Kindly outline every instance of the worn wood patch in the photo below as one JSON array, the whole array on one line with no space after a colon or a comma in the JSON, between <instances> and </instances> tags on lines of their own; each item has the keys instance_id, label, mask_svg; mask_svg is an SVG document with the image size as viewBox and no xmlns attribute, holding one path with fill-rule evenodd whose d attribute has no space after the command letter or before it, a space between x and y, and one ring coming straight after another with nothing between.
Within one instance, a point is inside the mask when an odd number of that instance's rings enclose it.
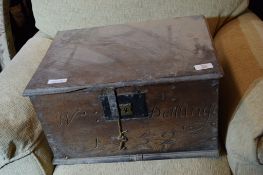
<instances>
[{"instance_id":1,"label":"worn wood patch","mask_svg":"<svg viewBox=\"0 0 263 175\"><path fill-rule=\"evenodd\" d=\"M130 161L201 156L214 156L218 154L218 83L223 74L216 58L215 52L204 17L200 16L186 17L129 24L125 24L59 32L52 43L39 67L24 91L24 95L29 96L40 120L54 155L54 164L94 163L101 162Z\"/></svg>"},{"instance_id":2,"label":"worn wood patch","mask_svg":"<svg viewBox=\"0 0 263 175\"><path fill-rule=\"evenodd\" d=\"M199 79L205 79L218 78L222 76L221 68L217 61L213 45L207 27L205 19L201 16L193 16L164 20L160 20L129 24L125 24L76 30L64 31L58 33L47 52L37 71L28 85L24 93L26 95L34 95L69 92L84 88L92 89L96 89L108 87L120 87L138 85L147 85L151 84ZM200 70L196 70L194 66L207 63L212 64L213 68ZM68 79L63 83L58 83L50 84L46 83L51 79Z\"/></svg>"},{"instance_id":3,"label":"worn wood patch","mask_svg":"<svg viewBox=\"0 0 263 175\"><path fill-rule=\"evenodd\" d=\"M65 164L70 159L114 156L121 155L131 155L157 153L180 152L203 151L213 151L217 152L218 148L218 120L217 116L218 110L218 80L211 80L209 81L203 81L185 82L152 86L133 87L117 89L117 93L134 92L144 92L146 95L146 101L149 114L147 118L127 120L122 120L123 129L127 131L127 137L126 150L119 150L119 137L118 122L106 120L104 116L101 103L98 97L103 92L99 91L90 93L84 90L75 93L71 93L37 96L31 98L51 147L54 153L54 161L63 159ZM102 163L105 160L101 158Z\"/></svg>"}]
</instances>

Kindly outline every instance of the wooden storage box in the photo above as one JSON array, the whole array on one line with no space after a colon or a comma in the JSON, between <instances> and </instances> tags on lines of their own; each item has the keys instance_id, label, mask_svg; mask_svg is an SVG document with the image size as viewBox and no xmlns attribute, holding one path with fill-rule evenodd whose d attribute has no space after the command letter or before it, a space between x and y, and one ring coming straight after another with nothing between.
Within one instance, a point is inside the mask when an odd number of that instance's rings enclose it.
<instances>
[{"instance_id":1,"label":"wooden storage box","mask_svg":"<svg viewBox=\"0 0 263 175\"><path fill-rule=\"evenodd\" d=\"M223 73L217 61L214 49L205 19L201 16L194 16L147 22L73 30L58 32L46 55L25 90L24 95L29 96L37 114L54 155L53 164L66 164L145 160L203 156L218 156L218 91L219 79Z\"/></svg>"}]
</instances>

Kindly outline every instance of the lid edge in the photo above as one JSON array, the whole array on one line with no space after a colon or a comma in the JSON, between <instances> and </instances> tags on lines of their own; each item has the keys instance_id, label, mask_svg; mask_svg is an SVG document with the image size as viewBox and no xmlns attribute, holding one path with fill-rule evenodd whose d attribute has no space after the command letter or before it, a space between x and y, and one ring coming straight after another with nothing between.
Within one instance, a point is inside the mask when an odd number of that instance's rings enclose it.
<instances>
[{"instance_id":1,"label":"lid edge","mask_svg":"<svg viewBox=\"0 0 263 175\"><path fill-rule=\"evenodd\" d=\"M214 79L218 79L222 77L223 77L223 72L218 72L220 73L216 73L208 74L187 76L175 77L169 77L161 78L153 80L135 80L124 82L107 83L103 84L97 84L78 86L66 87L42 89L43 88L33 89L25 89L22 95L25 96L30 96L45 95L62 93L66 93L80 91L85 89L89 91L93 91L101 89L110 87L113 88L118 88L128 86L134 86L132 85L138 86L153 85L158 84L171 83L185 81L205 80Z\"/></svg>"}]
</instances>

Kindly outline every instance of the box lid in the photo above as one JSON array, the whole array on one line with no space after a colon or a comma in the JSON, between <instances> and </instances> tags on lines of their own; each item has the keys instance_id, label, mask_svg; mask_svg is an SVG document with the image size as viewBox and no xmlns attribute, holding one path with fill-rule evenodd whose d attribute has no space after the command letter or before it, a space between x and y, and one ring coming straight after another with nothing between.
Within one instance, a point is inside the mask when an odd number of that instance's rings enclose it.
<instances>
[{"instance_id":1,"label":"box lid","mask_svg":"<svg viewBox=\"0 0 263 175\"><path fill-rule=\"evenodd\" d=\"M203 16L193 16L191 17L183 17L164 20L159 20L136 23L72 30L58 32L46 54L25 90L23 95L29 96L34 95L48 94L69 92L84 89L94 89L110 87L119 87L135 85L141 86L142 85L180 81L211 79L216 79L222 77L222 70L216 58L215 52L207 26L206 22Z\"/></svg>"}]
</instances>

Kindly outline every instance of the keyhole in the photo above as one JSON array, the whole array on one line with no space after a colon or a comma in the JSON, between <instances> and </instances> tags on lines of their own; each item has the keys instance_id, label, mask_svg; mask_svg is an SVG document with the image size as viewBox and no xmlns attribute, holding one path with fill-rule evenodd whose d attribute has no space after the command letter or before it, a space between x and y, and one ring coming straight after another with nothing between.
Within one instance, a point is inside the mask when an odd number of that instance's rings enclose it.
<instances>
[{"instance_id":1,"label":"keyhole","mask_svg":"<svg viewBox=\"0 0 263 175\"><path fill-rule=\"evenodd\" d=\"M121 114L121 116L124 116L133 115L132 106L129 102L128 104L120 104L119 106Z\"/></svg>"}]
</instances>

